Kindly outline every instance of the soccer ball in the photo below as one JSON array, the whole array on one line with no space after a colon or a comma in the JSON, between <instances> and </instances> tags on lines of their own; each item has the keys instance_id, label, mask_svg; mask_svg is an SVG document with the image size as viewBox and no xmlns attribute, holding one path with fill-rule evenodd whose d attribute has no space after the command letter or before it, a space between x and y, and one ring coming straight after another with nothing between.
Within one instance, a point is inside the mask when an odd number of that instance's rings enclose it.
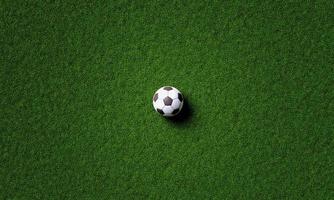
<instances>
[{"instance_id":1,"label":"soccer ball","mask_svg":"<svg viewBox=\"0 0 334 200\"><path fill-rule=\"evenodd\" d=\"M156 92L153 97L153 105L155 110L159 113L165 117L172 117L180 113L181 110L183 106L184 100L183 96L179 90L173 87L169 86L165 86L156 91Z\"/></svg>"}]
</instances>

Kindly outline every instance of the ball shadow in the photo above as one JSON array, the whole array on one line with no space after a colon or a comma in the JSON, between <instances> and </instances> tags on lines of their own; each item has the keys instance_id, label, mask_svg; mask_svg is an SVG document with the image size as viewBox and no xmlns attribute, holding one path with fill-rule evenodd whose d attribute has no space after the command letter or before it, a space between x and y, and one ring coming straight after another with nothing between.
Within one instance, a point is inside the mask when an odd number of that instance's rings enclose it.
<instances>
[{"instance_id":1,"label":"ball shadow","mask_svg":"<svg viewBox=\"0 0 334 200\"><path fill-rule=\"evenodd\" d=\"M188 99L184 99L184 102L183 107L179 114L173 117L169 118L166 119L172 123L179 124L184 124L190 121L193 115L193 110L189 104L187 100Z\"/></svg>"}]
</instances>

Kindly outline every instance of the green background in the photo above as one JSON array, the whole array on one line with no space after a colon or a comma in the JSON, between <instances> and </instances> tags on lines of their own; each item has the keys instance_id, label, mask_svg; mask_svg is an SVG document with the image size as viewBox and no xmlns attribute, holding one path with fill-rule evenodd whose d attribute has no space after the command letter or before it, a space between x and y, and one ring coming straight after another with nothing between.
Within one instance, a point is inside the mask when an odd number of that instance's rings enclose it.
<instances>
[{"instance_id":1,"label":"green background","mask_svg":"<svg viewBox=\"0 0 334 200\"><path fill-rule=\"evenodd\" d=\"M0 95L0 199L323 199L332 199L334 195L334 56L334 5L332 0L316 1L99 1L17 1L3 0L0 4ZM153 111L151 99L156 89L165 85L172 85L181 90L190 106L189 116L183 121L175 122L166 120Z\"/></svg>"}]
</instances>

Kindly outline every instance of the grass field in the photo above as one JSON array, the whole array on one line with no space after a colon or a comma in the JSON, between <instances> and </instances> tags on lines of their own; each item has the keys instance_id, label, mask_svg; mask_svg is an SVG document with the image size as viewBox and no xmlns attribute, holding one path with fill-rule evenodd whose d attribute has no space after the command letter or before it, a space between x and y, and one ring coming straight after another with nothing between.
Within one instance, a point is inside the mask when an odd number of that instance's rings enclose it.
<instances>
[{"instance_id":1,"label":"grass field","mask_svg":"<svg viewBox=\"0 0 334 200\"><path fill-rule=\"evenodd\" d=\"M0 2L0 199L322 199L334 199L334 5L331 0L309 1L188 1L94 1L31 1L5 0ZM154 112L151 99L156 89L165 85L175 86L183 92L189 106L186 119L178 121L166 120Z\"/></svg>"}]
</instances>

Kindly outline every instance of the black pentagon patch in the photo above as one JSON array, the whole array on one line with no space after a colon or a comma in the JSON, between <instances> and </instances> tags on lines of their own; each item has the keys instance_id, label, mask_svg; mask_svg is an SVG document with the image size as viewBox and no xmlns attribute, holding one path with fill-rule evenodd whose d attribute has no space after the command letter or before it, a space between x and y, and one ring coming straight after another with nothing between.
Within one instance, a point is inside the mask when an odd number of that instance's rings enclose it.
<instances>
[{"instance_id":1,"label":"black pentagon patch","mask_svg":"<svg viewBox=\"0 0 334 200\"><path fill-rule=\"evenodd\" d=\"M158 93L156 93L153 97L154 102L156 102L158 98Z\"/></svg>"},{"instance_id":2,"label":"black pentagon patch","mask_svg":"<svg viewBox=\"0 0 334 200\"><path fill-rule=\"evenodd\" d=\"M173 90L173 88L168 86L163 88L163 89L167 91Z\"/></svg>"},{"instance_id":3,"label":"black pentagon patch","mask_svg":"<svg viewBox=\"0 0 334 200\"><path fill-rule=\"evenodd\" d=\"M172 99L168 96L163 99L165 105L171 106L170 105L172 104L173 100L174 99Z\"/></svg>"},{"instance_id":4,"label":"black pentagon patch","mask_svg":"<svg viewBox=\"0 0 334 200\"><path fill-rule=\"evenodd\" d=\"M173 114L175 114L179 112L179 109L175 109L172 113Z\"/></svg>"},{"instance_id":5,"label":"black pentagon patch","mask_svg":"<svg viewBox=\"0 0 334 200\"><path fill-rule=\"evenodd\" d=\"M158 112L163 115L164 114L163 110L159 109L157 109L157 113Z\"/></svg>"},{"instance_id":6,"label":"black pentagon patch","mask_svg":"<svg viewBox=\"0 0 334 200\"><path fill-rule=\"evenodd\" d=\"M178 98L182 103L183 99L183 97L179 92L178 94Z\"/></svg>"}]
</instances>

